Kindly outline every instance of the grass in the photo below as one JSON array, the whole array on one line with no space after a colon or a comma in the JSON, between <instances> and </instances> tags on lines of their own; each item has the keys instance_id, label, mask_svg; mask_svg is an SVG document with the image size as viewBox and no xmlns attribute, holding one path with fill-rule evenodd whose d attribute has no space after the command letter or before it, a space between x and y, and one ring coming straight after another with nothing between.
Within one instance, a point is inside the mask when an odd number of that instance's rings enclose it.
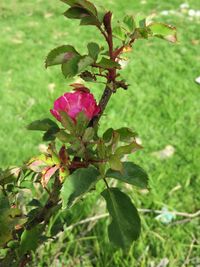
<instances>
[{"instance_id":1,"label":"grass","mask_svg":"<svg viewBox=\"0 0 200 267\"><path fill-rule=\"evenodd\" d=\"M105 0L105 5L115 13L115 19L128 13L156 14L156 19L176 25L178 32L179 44L171 45L161 40L138 41L135 45L131 58L131 63L123 70L123 75L131 85L128 91L120 91L113 97L108 106L106 115L102 120L102 130L112 125L112 127L128 126L136 129L142 141L144 149L137 153L131 158L146 169L150 177L151 192L137 191L129 187L124 189L129 192L137 206L141 208L160 209L167 207L171 210L183 211L192 213L199 209L200 197L199 191L200 181L200 167L198 159L200 153L199 128L200 115L199 106L200 93L199 86L193 80L200 75L199 36L200 19L192 19L185 13L181 13L179 7L182 2L178 0L162 1L155 0L143 1L117 1ZM1 167L12 165L20 165L31 156L38 153L38 144L42 143L40 134L26 131L25 126L33 120L50 116L49 111L55 98L69 89L68 84L72 81L65 81L57 67L45 71L43 62L46 55L51 49L62 44L72 43L81 51L85 51L85 47L88 40L98 40L102 37L96 34L93 28L79 28L77 23L66 20L61 16L64 6L58 1L45 1L39 0L34 3L30 0L2 0L0 4L0 28L1 32L0 49L0 90L1 98L0 111L1 115L0 146ZM197 266L200 262L200 245L198 239L200 228L198 219L194 219L187 223L174 225L165 225L155 219L155 214L143 214L142 219L142 234L140 238L132 247L128 253L118 250L108 243L106 228L108 220L102 219L94 225L88 224L76 227L71 231L66 231L59 239L44 246L36 256L35 266L93 266L106 267L118 266L122 267L131 266L158 266L162 259L168 259L168 267L183 266ZM97 191L94 196L88 197L83 203L74 207L68 216L70 224L97 213L105 212ZM174 146L175 150L173 156L163 160L156 158L154 152L164 149L168 145ZM97 85L92 85L91 91L99 98L103 89ZM191 9L200 9L199 1L192 0L188 1ZM162 10L171 10L176 12L165 16L161 15ZM189 256L189 263L184 263ZM100 0L94 1L100 4ZM183 219L177 216L177 220Z\"/></svg>"}]
</instances>

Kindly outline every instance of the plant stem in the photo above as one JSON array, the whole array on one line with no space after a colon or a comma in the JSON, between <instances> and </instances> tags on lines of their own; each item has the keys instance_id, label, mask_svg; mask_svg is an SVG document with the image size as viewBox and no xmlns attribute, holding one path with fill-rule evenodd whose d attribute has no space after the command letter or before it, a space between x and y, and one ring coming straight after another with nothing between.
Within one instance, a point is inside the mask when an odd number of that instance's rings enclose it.
<instances>
[{"instance_id":1,"label":"plant stem","mask_svg":"<svg viewBox=\"0 0 200 267\"><path fill-rule=\"evenodd\" d=\"M60 191L62 185L59 179L58 175L56 175L52 191L45 205L42 210L38 213L36 217L34 217L34 219L28 223L27 224L26 228L30 230L31 229L35 226L44 221L47 223L50 216L51 216L50 213L51 209L57 205L58 204Z\"/></svg>"},{"instance_id":2,"label":"plant stem","mask_svg":"<svg viewBox=\"0 0 200 267\"><path fill-rule=\"evenodd\" d=\"M109 189L110 188L107 182L106 178L103 178L104 181L106 185L107 189Z\"/></svg>"},{"instance_id":3,"label":"plant stem","mask_svg":"<svg viewBox=\"0 0 200 267\"><path fill-rule=\"evenodd\" d=\"M110 86L109 86L112 82L114 88L115 86L115 80L117 75L116 73L116 69L114 68L108 70L107 81L106 86L100 100L99 105L100 109L100 113L90 121L89 126L91 126L93 127L97 125L100 119L103 114L106 107L110 99L113 92L115 92L115 90L112 90ZM113 42L112 27L111 23L112 19L112 14L110 11L106 13L104 17L104 22L105 32L100 26L99 28L105 39L108 45L109 51L109 55L111 60L115 60L115 56L113 52Z\"/></svg>"},{"instance_id":4,"label":"plant stem","mask_svg":"<svg viewBox=\"0 0 200 267\"><path fill-rule=\"evenodd\" d=\"M108 102L110 99L113 92L112 91L108 85L106 85L105 89L99 103L100 110L99 114L92 119L89 124L90 127L95 127L98 123L102 115L103 114Z\"/></svg>"}]
</instances>

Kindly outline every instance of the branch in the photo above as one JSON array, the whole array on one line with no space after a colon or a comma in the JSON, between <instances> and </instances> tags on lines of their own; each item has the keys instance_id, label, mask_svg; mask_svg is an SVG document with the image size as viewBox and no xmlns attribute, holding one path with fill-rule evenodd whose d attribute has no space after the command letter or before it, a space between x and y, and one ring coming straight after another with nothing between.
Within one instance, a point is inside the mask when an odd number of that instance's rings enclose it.
<instances>
[{"instance_id":1,"label":"branch","mask_svg":"<svg viewBox=\"0 0 200 267\"><path fill-rule=\"evenodd\" d=\"M105 109L112 94L112 91L108 85L106 85L106 87L100 100L99 104L100 110L99 114L92 119L89 124L90 128L91 126L93 127L97 125L101 117L104 112Z\"/></svg>"},{"instance_id":2,"label":"branch","mask_svg":"<svg viewBox=\"0 0 200 267\"><path fill-rule=\"evenodd\" d=\"M109 213L104 213L102 214L96 215L82 220L67 227L66 230L71 230L77 226L80 225L88 223L95 221L97 221L101 219L105 218L109 216ZM194 213L179 212L173 211L175 212L169 212L177 216L185 217L188 218L192 219L196 217L200 216L200 210L198 210L198 211ZM149 213L162 214L165 213L161 210L142 209L139 209L137 210L141 213ZM187 220L188 222L188 219Z\"/></svg>"},{"instance_id":3,"label":"branch","mask_svg":"<svg viewBox=\"0 0 200 267\"><path fill-rule=\"evenodd\" d=\"M113 92L109 85L112 81L113 82L113 86L115 86L116 73L116 69L114 68L108 70L107 81L104 91L99 103L100 111L100 113L90 121L89 126L91 126L93 127L97 125L101 117L102 116L110 98ZM113 44L112 27L111 22L112 18L112 14L110 11L106 13L104 17L104 24L107 34L103 31L101 27L99 27L99 28L101 32L104 36L108 45L110 58L112 60L114 59L113 48Z\"/></svg>"},{"instance_id":4,"label":"branch","mask_svg":"<svg viewBox=\"0 0 200 267\"><path fill-rule=\"evenodd\" d=\"M28 222L26 227L27 229L31 229L35 226L44 221L45 221L45 224L47 224L50 216L51 216L50 212L52 208L56 206L58 204L60 191L62 185L59 179L58 175L55 176L55 180L54 182L52 191L45 205L41 211L34 217L32 221Z\"/></svg>"},{"instance_id":5,"label":"branch","mask_svg":"<svg viewBox=\"0 0 200 267\"><path fill-rule=\"evenodd\" d=\"M200 210L196 211L198 212L192 213L181 212L175 211L170 212L172 211L169 211L169 212L174 215L179 216L185 217L192 218L200 216ZM137 209L141 212L146 213L152 213L150 212L157 214L161 214L165 213L165 211L159 210L143 209Z\"/></svg>"}]
</instances>

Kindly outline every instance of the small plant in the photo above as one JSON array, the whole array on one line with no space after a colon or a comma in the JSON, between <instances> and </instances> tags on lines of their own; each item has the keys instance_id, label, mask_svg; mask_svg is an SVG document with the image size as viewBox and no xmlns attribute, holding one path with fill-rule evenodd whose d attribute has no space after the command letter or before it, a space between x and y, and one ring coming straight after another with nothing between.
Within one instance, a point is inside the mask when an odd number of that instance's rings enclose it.
<instances>
[{"instance_id":1,"label":"small plant","mask_svg":"<svg viewBox=\"0 0 200 267\"><path fill-rule=\"evenodd\" d=\"M85 0L62 0L68 9L63 13L66 18L80 20L80 26L94 26L100 33L105 43L89 42L84 55L80 54L72 45L66 44L53 49L48 55L45 62L46 67L60 65L62 73L67 79L77 76L81 77L83 81L94 83L104 80L105 88L98 104L89 89L83 84L75 83L70 85L74 91L65 93L56 100L52 106L51 112L54 117L35 121L28 125L28 130L44 131L43 140L49 142L47 151L41 155L35 156L20 168L12 168L0 171L0 223L1 227L0 238L2 266L25 266L31 259L31 254L44 242L52 238L62 230L67 221L66 211L81 200L88 193L95 189L100 181L104 182L105 188L101 194L106 202L111 221L108 227L108 234L110 241L118 247L127 248L139 237L141 229L141 222L136 208L129 197L117 187L109 187L109 180L114 179L142 188L148 188L148 175L141 167L130 161L125 161L126 156L133 153L142 148L136 141L136 133L129 128L123 127L116 129L110 128L105 131L103 135L99 135L100 119L112 95L121 89L127 90L129 86L126 80L120 77L121 63L124 58L124 53L131 52L133 44L139 39L145 39L156 37L176 43L176 29L172 26L131 16L125 16L120 22L112 23L112 12L96 8L94 4Z\"/></svg>"}]
</instances>

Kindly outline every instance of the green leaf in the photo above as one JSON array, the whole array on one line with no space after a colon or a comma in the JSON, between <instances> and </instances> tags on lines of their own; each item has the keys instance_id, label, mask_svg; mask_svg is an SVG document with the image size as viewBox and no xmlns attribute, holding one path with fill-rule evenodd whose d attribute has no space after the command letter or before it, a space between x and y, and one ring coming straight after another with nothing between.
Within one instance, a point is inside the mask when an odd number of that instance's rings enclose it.
<instances>
[{"instance_id":1,"label":"green leaf","mask_svg":"<svg viewBox=\"0 0 200 267\"><path fill-rule=\"evenodd\" d=\"M150 24L148 27L150 30L153 36L163 39L167 40L167 41L175 43L177 40L176 32L176 28L170 25L165 24L161 23L155 23L157 22Z\"/></svg>"},{"instance_id":2,"label":"green leaf","mask_svg":"<svg viewBox=\"0 0 200 267\"><path fill-rule=\"evenodd\" d=\"M110 128L106 130L103 135L103 139L106 143L110 142L113 134L114 130L113 128Z\"/></svg>"},{"instance_id":3,"label":"green leaf","mask_svg":"<svg viewBox=\"0 0 200 267\"><path fill-rule=\"evenodd\" d=\"M76 55L78 56L74 56L73 58L66 62L62 64L62 67L61 67L63 75L66 77L64 78L71 78L78 74L78 64L80 60L83 57Z\"/></svg>"},{"instance_id":4,"label":"green leaf","mask_svg":"<svg viewBox=\"0 0 200 267\"><path fill-rule=\"evenodd\" d=\"M73 137L69 134L64 131L65 130L60 130L57 134L56 132L56 136L61 142L65 143L69 143L75 138Z\"/></svg>"},{"instance_id":5,"label":"green leaf","mask_svg":"<svg viewBox=\"0 0 200 267\"><path fill-rule=\"evenodd\" d=\"M25 229L21 236L20 249L20 253L21 255L25 255L27 252L34 251L37 249L40 236L41 236L41 232L38 226L37 226L29 230Z\"/></svg>"},{"instance_id":6,"label":"green leaf","mask_svg":"<svg viewBox=\"0 0 200 267\"><path fill-rule=\"evenodd\" d=\"M78 1L79 5L80 5L95 16L97 16L97 12L96 7L91 3L93 2L90 2L87 0L88 1L84 0L80 0Z\"/></svg>"},{"instance_id":7,"label":"green leaf","mask_svg":"<svg viewBox=\"0 0 200 267\"><path fill-rule=\"evenodd\" d=\"M94 128L90 127L88 127L85 131L82 139L84 143L85 142L90 142L93 138L95 133Z\"/></svg>"},{"instance_id":8,"label":"green leaf","mask_svg":"<svg viewBox=\"0 0 200 267\"><path fill-rule=\"evenodd\" d=\"M22 218L21 215L21 211L17 208L11 208L10 205L8 198L3 193L1 189L0 192L0 237L0 247L4 245L13 238L13 237L12 233L16 225L20 224L24 224L26 222L26 218Z\"/></svg>"},{"instance_id":9,"label":"green leaf","mask_svg":"<svg viewBox=\"0 0 200 267\"><path fill-rule=\"evenodd\" d=\"M128 183L141 188L147 188L148 186L148 176L146 172L139 166L131 162L124 162L122 163L123 167L123 171L122 172L116 171L109 169L106 174L106 177L114 178L126 183Z\"/></svg>"},{"instance_id":10,"label":"green leaf","mask_svg":"<svg viewBox=\"0 0 200 267\"><path fill-rule=\"evenodd\" d=\"M37 120L29 124L27 127L28 130L46 131L47 131L51 128L59 129L58 125L53 121L50 119L45 119L41 120Z\"/></svg>"},{"instance_id":11,"label":"green leaf","mask_svg":"<svg viewBox=\"0 0 200 267\"><path fill-rule=\"evenodd\" d=\"M120 68L120 64L110 59L103 57L99 63L97 63L98 66L102 68L109 68L107 69L112 68Z\"/></svg>"},{"instance_id":12,"label":"green leaf","mask_svg":"<svg viewBox=\"0 0 200 267\"><path fill-rule=\"evenodd\" d=\"M64 16L68 18L75 19L81 19L85 17L90 16L90 13L86 10L80 7L73 7L69 8L65 13L64 11Z\"/></svg>"},{"instance_id":13,"label":"green leaf","mask_svg":"<svg viewBox=\"0 0 200 267\"><path fill-rule=\"evenodd\" d=\"M13 171L16 169L14 168L12 169L6 169L4 170L0 169L0 185L4 186L5 185L11 183L13 183L18 177L20 173L20 169L18 167L18 171L16 167L17 172L16 175Z\"/></svg>"},{"instance_id":14,"label":"green leaf","mask_svg":"<svg viewBox=\"0 0 200 267\"><path fill-rule=\"evenodd\" d=\"M147 27L143 27L139 28L136 28L136 29L131 37L131 38L138 39L148 39L150 31L151 30Z\"/></svg>"},{"instance_id":15,"label":"green leaf","mask_svg":"<svg viewBox=\"0 0 200 267\"><path fill-rule=\"evenodd\" d=\"M46 132L45 133L43 136L43 141L54 141L56 137L56 134L61 130L58 128L52 128L54 127L51 128Z\"/></svg>"},{"instance_id":16,"label":"green leaf","mask_svg":"<svg viewBox=\"0 0 200 267\"><path fill-rule=\"evenodd\" d=\"M81 7L86 10L90 13L91 13L96 16L97 15L97 11L95 7L91 2L84 0L60 0L63 2L67 4L72 7Z\"/></svg>"},{"instance_id":17,"label":"green leaf","mask_svg":"<svg viewBox=\"0 0 200 267\"><path fill-rule=\"evenodd\" d=\"M100 26L101 24L95 16L86 16L88 17L83 17L81 20L80 25L82 26L87 25L91 25Z\"/></svg>"},{"instance_id":18,"label":"green leaf","mask_svg":"<svg viewBox=\"0 0 200 267\"><path fill-rule=\"evenodd\" d=\"M123 128L120 128L116 130L115 130L118 134L119 132L120 137L120 141L125 142L129 142L133 140L137 135L137 133L133 131L129 128L125 127L121 127Z\"/></svg>"},{"instance_id":19,"label":"green leaf","mask_svg":"<svg viewBox=\"0 0 200 267\"><path fill-rule=\"evenodd\" d=\"M84 111L81 111L81 113L80 111L76 117L76 133L78 136L82 136L84 134L85 130L88 125L89 121L88 117L86 116Z\"/></svg>"},{"instance_id":20,"label":"green leaf","mask_svg":"<svg viewBox=\"0 0 200 267\"><path fill-rule=\"evenodd\" d=\"M109 163L112 170L114 170L122 172L123 170L123 166L121 160L120 162L120 157L117 155L111 155L111 157L109 159Z\"/></svg>"},{"instance_id":21,"label":"green leaf","mask_svg":"<svg viewBox=\"0 0 200 267\"><path fill-rule=\"evenodd\" d=\"M42 205L40 201L36 199L33 198L27 205L28 206L38 207L42 207Z\"/></svg>"},{"instance_id":22,"label":"green leaf","mask_svg":"<svg viewBox=\"0 0 200 267\"><path fill-rule=\"evenodd\" d=\"M100 48L98 44L93 42L89 43L88 42L87 48L88 46L88 52L90 57L94 59L94 61L96 61L98 57L99 51L100 53Z\"/></svg>"},{"instance_id":23,"label":"green leaf","mask_svg":"<svg viewBox=\"0 0 200 267\"><path fill-rule=\"evenodd\" d=\"M78 169L75 171L69 176L66 179L61 190L61 195L63 208L69 207L73 205L76 202L86 193L93 188L96 183L98 180L99 176L99 172L95 167L91 166L87 168L82 168Z\"/></svg>"},{"instance_id":24,"label":"green leaf","mask_svg":"<svg viewBox=\"0 0 200 267\"><path fill-rule=\"evenodd\" d=\"M69 45L65 45L58 47L52 50L48 55L46 59L45 64L46 68L50 66L55 65L61 64L66 62L73 58L75 55L79 55L79 54L75 49L73 46Z\"/></svg>"},{"instance_id":25,"label":"green leaf","mask_svg":"<svg viewBox=\"0 0 200 267\"><path fill-rule=\"evenodd\" d=\"M77 2L77 0L59 0L69 5L70 6L72 6L76 4Z\"/></svg>"},{"instance_id":26,"label":"green leaf","mask_svg":"<svg viewBox=\"0 0 200 267\"><path fill-rule=\"evenodd\" d=\"M117 26L113 28L113 35L117 38L123 41L126 39L126 34L124 32L122 27L118 26Z\"/></svg>"},{"instance_id":27,"label":"green leaf","mask_svg":"<svg viewBox=\"0 0 200 267\"><path fill-rule=\"evenodd\" d=\"M142 28L146 28L146 18L139 20L139 27Z\"/></svg>"},{"instance_id":28,"label":"green leaf","mask_svg":"<svg viewBox=\"0 0 200 267\"><path fill-rule=\"evenodd\" d=\"M60 111L59 113L61 117L61 122L64 128L68 130L68 131L73 133L75 128L75 123L67 113L63 111Z\"/></svg>"},{"instance_id":29,"label":"green leaf","mask_svg":"<svg viewBox=\"0 0 200 267\"><path fill-rule=\"evenodd\" d=\"M105 199L107 204L107 208L112 219L111 223L108 228L108 233L110 241L119 247L124 248L129 248L133 241L138 239L141 229L141 225L139 216L137 210L131 201L131 200L127 195L116 188L111 188L104 190L101 194Z\"/></svg>"},{"instance_id":30,"label":"green leaf","mask_svg":"<svg viewBox=\"0 0 200 267\"><path fill-rule=\"evenodd\" d=\"M139 145L134 141L129 144L124 146L122 146L117 148L115 152L115 156L116 155L120 158L124 156L125 155L133 153L138 150L141 149L141 146Z\"/></svg>"},{"instance_id":31,"label":"green leaf","mask_svg":"<svg viewBox=\"0 0 200 267\"><path fill-rule=\"evenodd\" d=\"M78 73L82 72L83 71L89 66L93 63L94 63L94 59L91 57L86 55L86 56L81 57L78 63Z\"/></svg>"},{"instance_id":32,"label":"green leaf","mask_svg":"<svg viewBox=\"0 0 200 267\"><path fill-rule=\"evenodd\" d=\"M81 73L80 76L84 81L91 82L95 82L97 80L95 76L95 75L88 71L85 71Z\"/></svg>"},{"instance_id":33,"label":"green leaf","mask_svg":"<svg viewBox=\"0 0 200 267\"><path fill-rule=\"evenodd\" d=\"M61 182L65 181L65 180L70 174L68 169L63 167L59 169L59 179Z\"/></svg>"},{"instance_id":34,"label":"green leaf","mask_svg":"<svg viewBox=\"0 0 200 267\"><path fill-rule=\"evenodd\" d=\"M103 139L104 139L106 143L110 141L113 135L113 132L117 132L120 136L120 141L125 142L129 142L134 140L134 139L137 135L138 134L130 129L131 128L124 127L120 128L115 130L112 128L107 129L104 133L103 135Z\"/></svg>"},{"instance_id":35,"label":"green leaf","mask_svg":"<svg viewBox=\"0 0 200 267\"><path fill-rule=\"evenodd\" d=\"M146 18L141 14L137 14L134 18L135 24L137 28L141 28L139 27L143 28L141 27L146 27Z\"/></svg>"},{"instance_id":36,"label":"green leaf","mask_svg":"<svg viewBox=\"0 0 200 267\"><path fill-rule=\"evenodd\" d=\"M100 159L105 159L106 157L106 147L103 139L99 139L97 145L97 152Z\"/></svg>"},{"instance_id":37,"label":"green leaf","mask_svg":"<svg viewBox=\"0 0 200 267\"><path fill-rule=\"evenodd\" d=\"M125 16L123 21L126 27L126 28L129 32L133 32L134 31L136 27L135 22L133 16L128 15L126 16Z\"/></svg>"}]
</instances>

